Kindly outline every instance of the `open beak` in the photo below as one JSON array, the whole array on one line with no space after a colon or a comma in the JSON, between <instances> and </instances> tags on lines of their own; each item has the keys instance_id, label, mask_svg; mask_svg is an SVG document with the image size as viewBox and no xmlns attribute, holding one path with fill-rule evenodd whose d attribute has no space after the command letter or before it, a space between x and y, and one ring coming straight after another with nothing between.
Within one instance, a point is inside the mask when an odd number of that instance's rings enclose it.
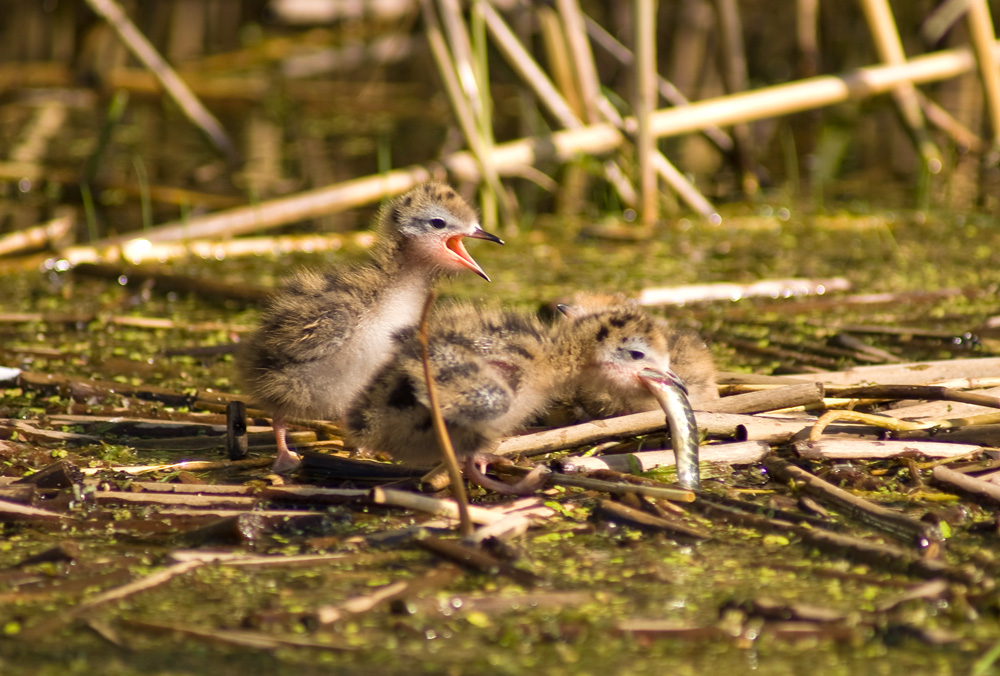
<instances>
[{"instance_id":1,"label":"open beak","mask_svg":"<svg viewBox=\"0 0 1000 676\"><path fill-rule=\"evenodd\" d=\"M445 241L445 245L456 257L459 263L475 272L487 281L491 281L489 277L485 272L466 250L462 241L464 237L469 237L475 239L481 239L495 242L501 244L505 243L500 238L477 227L471 234L463 235L457 235L450 237Z\"/></svg>"}]
</instances>

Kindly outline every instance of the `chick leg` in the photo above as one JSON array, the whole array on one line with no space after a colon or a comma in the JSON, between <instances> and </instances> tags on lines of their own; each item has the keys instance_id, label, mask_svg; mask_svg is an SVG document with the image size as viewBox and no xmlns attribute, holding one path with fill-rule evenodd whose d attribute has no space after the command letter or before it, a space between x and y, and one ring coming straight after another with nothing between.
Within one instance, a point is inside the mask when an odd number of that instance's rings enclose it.
<instances>
[{"instance_id":1,"label":"chick leg","mask_svg":"<svg viewBox=\"0 0 1000 676\"><path fill-rule=\"evenodd\" d=\"M510 495L529 495L543 487L546 481L545 468L537 464L532 471L514 484L509 484L486 476L484 472L485 468L495 457L489 454L481 453L476 453L465 458L465 474L469 481L474 484L501 494Z\"/></svg>"},{"instance_id":2,"label":"chick leg","mask_svg":"<svg viewBox=\"0 0 1000 676\"><path fill-rule=\"evenodd\" d=\"M287 430L287 426L283 416L274 415L272 424L278 449L278 452L272 466L272 471L279 473L288 472L297 468L301 462L300 456L288 448L286 437Z\"/></svg>"}]
</instances>

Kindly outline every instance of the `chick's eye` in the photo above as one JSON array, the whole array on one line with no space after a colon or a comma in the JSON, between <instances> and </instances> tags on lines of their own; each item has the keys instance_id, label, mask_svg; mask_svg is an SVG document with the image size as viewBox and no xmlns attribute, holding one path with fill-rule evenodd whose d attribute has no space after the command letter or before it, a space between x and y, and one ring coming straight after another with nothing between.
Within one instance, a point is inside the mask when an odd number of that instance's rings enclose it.
<instances>
[{"instance_id":1,"label":"chick's eye","mask_svg":"<svg viewBox=\"0 0 1000 676\"><path fill-rule=\"evenodd\" d=\"M432 218L429 222L432 227L436 229L443 229L446 225L445 221L440 218Z\"/></svg>"},{"instance_id":2,"label":"chick's eye","mask_svg":"<svg viewBox=\"0 0 1000 676\"><path fill-rule=\"evenodd\" d=\"M642 359L646 356L644 352L637 350L629 350L629 355L632 359L637 361Z\"/></svg>"}]
</instances>

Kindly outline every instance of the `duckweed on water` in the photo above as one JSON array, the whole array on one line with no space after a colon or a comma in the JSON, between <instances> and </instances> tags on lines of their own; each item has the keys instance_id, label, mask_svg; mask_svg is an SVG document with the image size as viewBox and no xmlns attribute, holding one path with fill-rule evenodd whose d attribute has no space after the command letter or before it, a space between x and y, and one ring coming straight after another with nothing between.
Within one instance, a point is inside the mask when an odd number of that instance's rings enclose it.
<instances>
[{"instance_id":1,"label":"duckweed on water","mask_svg":"<svg viewBox=\"0 0 1000 676\"><path fill-rule=\"evenodd\" d=\"M589 521L592 504L583 492L562 491L549 500L559 518L515 541L519 565L540 575L544 583L531 590L494 575L466 573L397 607L387 604L320 628L308 616L323 605L338 606L400 580L415 580L443 563L408 543L377 545L363 538L409 527L424 519L390 510L349 509L350 518L312 533L303 528L233 548L277 555L318 551L342 553L352 560L300 567L249 568L211 564L93 612L91 627L109 626L126 641L118 646L77 621L35 641L0 640L0 672L48 674L155 674L235 670L275 673L368 670L383 673L523 673L531 668L548 674L709 673L755 670L769 674L873 672L890 662L894 671L912 669L963 674L1000 630L993 614L958 611L963 601L917 602L909 621L959 632L962 642L941 648L903 637L889 640L860 630L850 642L825 639L782 641L766 635L753 642L646 636L617 629L625 620L650 619L696 628L714 625L729 604L763 597L854 612L870 612L919 583L821 554L785 535L719 526L709 541L691 544ZM444 285L444 294L476 300L487 297L527 308L569 296L578 289L637 291L643 287L782 276L847 276L858 293L918 291L957 287L966 293L909 305L836 307L802 300L769 299L670 309L671 318L713 336L713 348L725 368L766 371L779 362L728 347L723 339L734 332L765 345L825 338L827 325L842 321L910 324L962 333L996 313L995 293L1000 287L1000 232L984 219L969 218L961 229L948 214L931 215L921 224L914 214L852 216L844 213L781 220L735 206L718 228L662 229L645 247L596 239L577 224L538 224L506 247L474 252L496 281L491 285L457 278ZM139 297L128 287L64 276L59 297L42 292L24 294L34 305L17 311L87 311L119 306L125 315L229 324L234 330L112 329L100 320L83 327L31 323L14 327L10 348L26 369L163 386L189 392L232 383L229 357L164 356L164 351L225 344L255 321L256 309L180 295ZM6 574L0 625L12 637L116 585L162 570L175 547L138 530L136 522L166 519L158 510L122 506L100 523L84 520L64 529L7 524L0 542L0 567ZM73 409L139 417L170 412L161 405L110 398L82 402L10 388L0 398L5 417L32 418ZM358 648L356 652L297 649L260 650L216 644L139 626L144 622L304 636ZM138 451L125 439L94 446L61 446L32 456L22 439L5 439L19 450L10 461L38 469L60 451L76 464L175 461L179 453ZM198 273L254 280L277 278L301 260L226 260L196 268ZM966 347L883 338L874 342L909 358L992 354L989 342ZM83 546L76 560L28 567L21 575L16 564L65 541ZM759 472L713 468L711 478L726 487L763 485ZM873 498L902 505L912 501L892 479ZM226 476L225 483L264 482L262 471ZM29 357L23 351L41 342L63 354ZM134 362L115 373L108 355ZM649 477L672 482L672 470L656 470ZM110 567L121 574L113 583L100 576ZM14 298L1 297L0 309L14 311ZM46 284L25 274L18 285ZM178 521L170 529L183 533L188 526Z\"/></svg>"}]
</instances>

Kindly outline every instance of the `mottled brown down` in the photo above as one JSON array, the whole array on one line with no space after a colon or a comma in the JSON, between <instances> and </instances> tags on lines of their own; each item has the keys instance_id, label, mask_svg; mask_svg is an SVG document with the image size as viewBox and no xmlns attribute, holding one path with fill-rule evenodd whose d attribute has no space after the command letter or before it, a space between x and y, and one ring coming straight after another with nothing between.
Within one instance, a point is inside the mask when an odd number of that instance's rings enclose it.
<instances>
[{"instance_id":1,"label":"mottled brown down","mask_svg":"<svg viewBox=\"0 0 1000 676\"><path fill-rule=\"evenodd\" d=\"M547 330L534 317L520 313L457 304L434 313L429 330L430 357L443 418L456 453L467 459L489 456L501 440L541 415L564 420L587 419L660 408L658 403L638 378L638 373L647 368L670 369L693 384L692 400L701 401L717 398L714 363L708 348L693 334L673 331L664 320L652 318L635 303L616 297L610 301L589 301L565 310L567 316ZM434 466L441 458L431 421L419 344L414 330L401 337L401 347L352 406L347 418L349 439L360 447L383 452L402 462L417 466Z\"/></svg>"}]
</instances>

